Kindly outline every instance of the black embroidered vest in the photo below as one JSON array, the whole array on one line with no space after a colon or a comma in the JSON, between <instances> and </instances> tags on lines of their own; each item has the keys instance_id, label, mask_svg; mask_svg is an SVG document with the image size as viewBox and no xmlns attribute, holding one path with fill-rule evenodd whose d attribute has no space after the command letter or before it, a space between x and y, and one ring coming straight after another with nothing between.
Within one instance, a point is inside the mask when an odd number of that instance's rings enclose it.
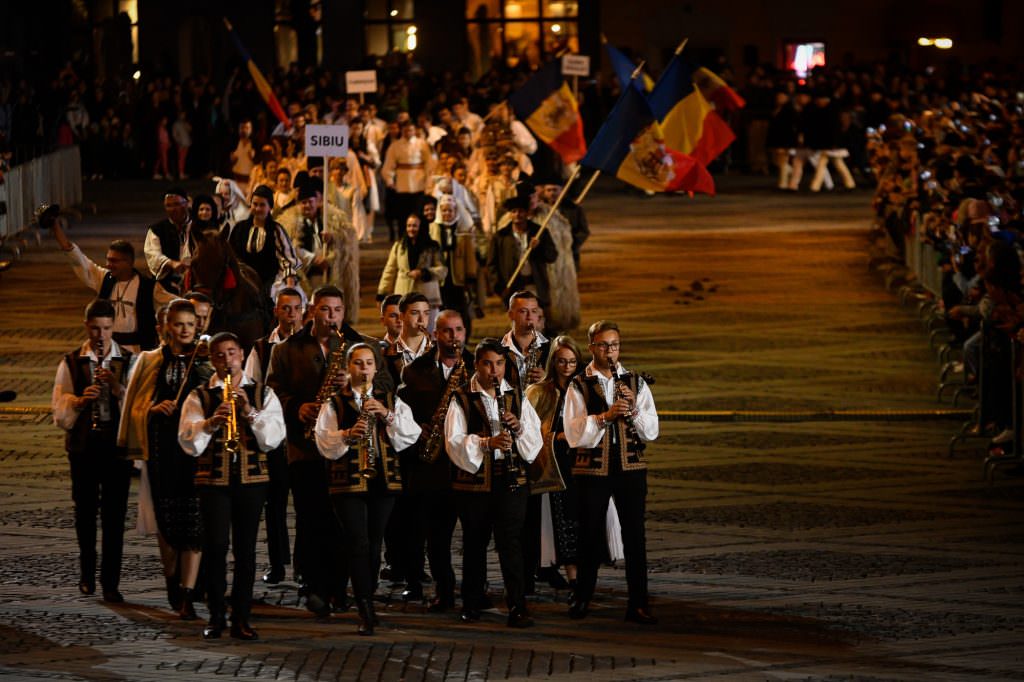
<instances>
[{"instance_id":1,"label":"black embroidered vest","mask_svg":"<svg viewBox=\"0 0 1024 682\"><path fill-rule=\"evenodd\" d=\"M214 435L207 447L198 457L194 482L198 486L230 486L233 472L242 485L269 483L269 476L266 453L261 452L248 420L238 414L238 423L241 449L238 455L238 461L231 461L231 455L223 449L225 431L223 427ZM223 390L219 388L213 389L205 385L196 389L205 417L210 418L223 401ZM242 387L249 401L257 410L262 409L264 393L263 385L249 384Z\"/></svg>"},{"instance_id":2,"label":"black embroidered vest","mask_svg":"<svg viewBox=\"0 0 1024 682\"><path fill-rule=\"evenodd\" d=\"M517 486L524 487L528 485L525 473L525 464L517 469L509 466L510 462L508 458L496 460L492 452L484 456L480 467L476 473L470 473L457 466L452 467L453 472L452 489L465 492L491 492L493 485L502 479L511 486L513 475ZM469 390L468 385L455 393L453 399L458 401L467 421L467 434L474 434L484 437L493 436L490 420L487 414L481 393ZM501 398L505 401L505 409L520 419L522 407L520 393L513 389L502 394ZM513 439L512 451L514 459L519 457L515 440Z\"/></svg>"},{"instance_id":3,"label":"black embroidered vest","mask_svg":"<svg viewBox=\"0 0 1024 682\"><path fill-rule=\"evenodd\" d=\"M134 312L136 320L136 330L132 332L114 332L113 336L115 341L120 345L138 345L141 350L150 350L157 347L156 320L153 302L153 294L156 281L143 275L136 270L135 274L139 276L139 284L137 290L137 296L134 302ZM117 281L109 271L104 277L97 298L107 299L118 305L110 296L113 291Z\"/></svg>"},{"instance_id":4,"label":"black embroidered vest","mask_svg":"<svg viewBox=\"0 0 1024 682\"><path fill-rule=\"evenodd\" d=\"M351 445L345 455L336 460L326 459L329 490L330 494L366 493L372 489L370 480L360 475L360 469L367 466L364 440L357 445ZM386 435L386 426L381 418L377 418L373 438L376 451L375 460L376 477L372 488L380 490L381 483L388 492L402 492L402 481L398 457ZM356 423L361 413L353 396L338 393L331 398L338 420L337 429L349 429ZM394 394L374 389L373 397L394 412Z\"/></svg>"},{"instance_id":5,"label":"black embroidered vest","mask_svg":"<svg viewBox=\"0 0 1024 682\"><path fill-rule=\"evenodd\" d=\"M72 429L65 434L65 445L68 452L83 452L88 449L90 433L93 429L93 410L91 402L80 412ZM64 360L68 366L75 396L81 396L87 387L93 383L91 361L88 355L83 355L80 348L65 355ZM120 357L111 357L108 367L122 386L126 386L128 370L132 353L122 348ZM112 441L116 441L120 410L120 399L110 394L109 403L111 420L100 424L102 430Z\"/></svg>"},{"instance_id":6,"label":"black embroidered vest","mask_svg":"<svg viewBox=\"0 0 1024 682\"><path fill-rule=\"evenodd\" d=\"M628 426L625 419L618 419L607 426L599 446L592 448L576 448L572 475L599 476L609 476L611 458L615 457L620 464L622 471L641 470L648 468L643 456L645 445L632 427ZM572 379L583 396L588 415L596 415L607 411L608 407L602 385L597 376L581 374ZM632 373L626 373L617 378L625 383L635 395L638 395L640 386L638 376Z\"/></svg>"}]
</instances>

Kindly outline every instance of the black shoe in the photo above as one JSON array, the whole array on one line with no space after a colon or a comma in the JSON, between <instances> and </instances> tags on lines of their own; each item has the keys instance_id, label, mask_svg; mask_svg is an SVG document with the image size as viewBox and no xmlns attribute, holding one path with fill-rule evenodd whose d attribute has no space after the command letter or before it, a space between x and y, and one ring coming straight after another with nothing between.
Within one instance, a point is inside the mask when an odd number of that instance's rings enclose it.
<instances>
[{"instance_id":1,"label":"black shoe","mask_svg":"<svg viewBox=\"0 0 1024 682\"><path fill-rule=\"evenodd\" d=\"M277 585L285 578L285 571L283 566L273 566L262 576L262 580L265 584L272 585Z\"/></svg>"},{"instance_id":2,"label":"black shoe","mask_svg":"<svg viewBox=\"0 0 1024 682\"><path fill-rule=\"evenodd\" d=\"M481 617L481 613L480 610L468 608L464 607L460 614L460 621L467 623L474 623L479 621Z\"/></svg>"},{"instance_id":3,"label":"black shoe","mask_svg":"<svg viewBox=\"0 0 1024 682\"><path fill-rule=\"evenodd\" d=\"M181 587L181 604L178 613L180 619L189 621L198 619L198 617L194 608L193 601L194 594L191 588Z\"/></svg>"},{"instance_id":4,"label":"black shoe","mask_svg":"<svg viewBox=\"0 0 1024 682\"><path fill-rule=\"evenodd\" d=\"M405 601L423 601L424 597L423 589L421 585L409 585L401 594L402 599Z\"/></svg>"},{"instance_id":5,"label":"black shoe","mask_svg":"<svg viewBox=\"0 0 1024 682\"><path fill-rule=\"evenodd\" d=\"M125 600L123 596L117 589L113 590L103 590L103 601L107 603L119 604L124 602Z\"/></svg>"},{"instance_id":6,"label":"black shoe","mask_svg":"<svg viewBox=\"0 0 1024 682\"><path fill-rule=\"evenodd\" d=\"M177 576L165 577L166 588L168 603L171 609L175 611L179 610L181 606L181 588Z\"/></svg>"},{"instance_id":7,"label":"black shoe","mask_svg":"<svg viewBox=\"0 0 1024 682\"><path fill-rule=\"evenodd\" d=\"M541 581L545 581L553 588L557 590L569 589L570 585L555 567L545 567L537 571L536 580Z\"/></svg>"},{"instance_id":8,"label":"black shoe","mask_svg":"<svg viewBox=\"0 0 1024 682\"><path fill-rule=\"evenodd\" d=\"M454 600L437 597L430 602L427 611L433 613L442 613L454 608Z\"/></svg>"},{"instance_id":9,"label":"black shoe","mask_svg":"<svg viewBox=\"0 0 1024 682\"><path fill-rule=\"evenodd\" d=\"M91 582L83 578L78 584L78 590L82 595L89 596L94 594L96 587L95 582Z\"/></svg>"},{"instance_id":10,"label":"black shoe","mask_svg":"<svg viewBox=\"0 0 1024 682\"><path fill-rule=\"evenodd\" d=\"M329 603L331 611L335 613L343 613L348 611L351 605L346 595L339 597L330 597Z\"/></svg>"},{"instance_id":11,"label":"black shoe","mask_svg":"<svg viewBox=\"0 0 1024 682\"><path fill-rule=\"evenodd\" d=\"M306 608L318 617L323 618L328 617L331 612L330 604L315 593L312 593L307 596Z\"/></svg>"},{"instance_id":12,"label":"black shoe","mask_svg":"<svg viewBox=\"0 0 1024 682\"><path fill-rule=\"evenodd\" d=\"M627 609L625 616L625 621L630 622L648 625L658 624L658 619L651 614L648 607L631 607Z\"/></svg>"},{"instance_id":13,"label":"black shoe","mask_svg":"<svg viewBox=\"0 0 1024 682\"><path fill-rule=\"evenodd\" d=\"M380 569L379 578L382 580L388 580L392 579L395 574L390 564L386 564Z\"/></svg>"},{"instance_id":14,"label":"black shoe","mask_svg":"<svg viewBox=\"0 0 1024 682\"><path fill-rule=\"evenodd\" d=\"M571 619L577 620L585 618L589 611L589 606L590 604L588 600L579 600L569 606L568 614Z\"/></svg>"},{"instance_id":15,"label":"black shoe","mask_svg":"<svg viewBox=\"0 0 1024 682\"><path fill-rule=\"evenodd\" d=\"M369 636L374 634L374 627L376 620L372 599L363 599L357 598L356 602L359 615L359 624L357 628L357 634L365 636Z\"/></svg>"},{"instance_id":16,"label":"black shoe","mask_svg":"<svg viewBox=\"0 0 1024 682\"><path fill-rule=\"evenodd\" d=\"M230 631L230 635L232 638L246 641L254 641L258 639L258 635L255 630L252 629L248 622L243 621L241 622L233 622Z\"/></svg>"},{"instance_id":17,"label":"black shoe","mask_svg":"<svg viewBox=\"0 0 1024 682\"><path fill-rule=\"evenodd\" d=\"M217 618L212 617L203 630L202 635L204 639L217 639L221 638L223 630L227 629L227 623L223 616Z\"/></svg>"},{"instance_id":18,"label":"black shoe","mask_svg":"<svg viewBox=\"0 0 1024 682\"><path fill-rule=\"evenodd\" d=\"M509 613L507 623L508 627L523 628L534 626L534 622L524 607L513 607Z\"/></svg>"}]
</instances>

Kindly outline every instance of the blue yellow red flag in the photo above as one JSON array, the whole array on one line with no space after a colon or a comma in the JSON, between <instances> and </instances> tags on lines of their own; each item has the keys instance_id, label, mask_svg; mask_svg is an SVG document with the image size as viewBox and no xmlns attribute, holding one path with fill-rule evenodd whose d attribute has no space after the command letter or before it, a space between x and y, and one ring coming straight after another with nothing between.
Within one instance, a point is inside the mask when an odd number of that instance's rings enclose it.
<instances>
[{"instance_id":1,"label":"blue yellow red flag","mask_svg":"<svg viewBox=\"0 0 1024 682\"><path fill-rule=\"evenodd\" d=\"M645 97L634 86L624 88L621 96L595 138L581 164L614 176L641 189L657 192L687 191L715 194L714 182L706 168L692 157L668 146L660 127Z\"/></svg>"},{"instance_id":2,"label":"blue yellow red flag","mask_svg":"<svg viewBox=\"0 0 1024 682\"><path fill-rule=\"evenodd\" d=\"M509 97L509 102L518 118L530 128L535 135L557 152L565 163L572 163L583 157L587 149L583 133L583 126L576 99L561 73L560 60L555 60L546 64L520 88Z\"/></svg>"},{"instance_id":3,"label":"blue yellow red flag","mask_svg":"<svg viewBox=\"0 0 1024 682\"><path fill-rule=\"evenodd\" d=\"M291 127L291 122L268 82L253 60L250 54L243 44L230 22L225 17L224 22L232 42L242 58L259 93L272 112L283 124L287 128Z\"/></svg>"},{"instance_id":4,"label":"blue yellow red flag","mask_svg":"<svg viewBox=\"0 0 1024 682\"><path fill-rule=\"evenodd\" d=\"M612 69L619 80L622 87L629 83L644 93L651 91L655 83L647 74L641 71L640 77L634 80L632 75L637 66L622 52L605 40L602 36Z\"/></svg>"}]
</instances>

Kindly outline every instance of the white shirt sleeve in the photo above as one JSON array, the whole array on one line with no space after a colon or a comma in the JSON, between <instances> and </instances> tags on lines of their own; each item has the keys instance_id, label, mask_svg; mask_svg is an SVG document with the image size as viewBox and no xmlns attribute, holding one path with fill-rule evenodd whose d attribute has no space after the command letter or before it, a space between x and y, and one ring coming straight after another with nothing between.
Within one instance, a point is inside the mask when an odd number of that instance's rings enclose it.
<instances>
[{"instance_id":1,"label":"white shirt sleeve","mask_svg":"<svg viewBox=\"0 0 1024 682\"><path fill-rule=\"evenodd\" d=\"M73 381L66 362L63 358L57 368L51 400L51 407L55 426L70 432L82 411L77 406L77 397L74 393Z\"/></svg>"},{"instance_id":2,"label":"white shirt sleeve","mask_svg":"<svg viewBox=\"0 0 1024 682\"><path fill-rule=\"evenodd\" d=\"M144 251L148 267L155 278L160 278L163 270L172 259L163 254L159 238L152 230L148 230L144 246Z\"/></svg>"},{"instance_id":3,"label":"white shirt sleeve","mask_svg":"<svg viewBox=\"0 0 1024 682\"><path fill-rule=\"evenodd\" d=\"M314 431L317 448L324 457L333 460L338 460L349 451L349 447L345 440L345 434L347 430L337 428L338 422L332 399L323 403L319 412Z\"/></svg>"},{"instance_id":4,"label":"white shirt sleeve","mask_svg":"<svg viewBox=\"0 0 1024 682\"><path fill-rule=\"evenodd\" d=\"M243 369L244 375L256 383L261 383L263 379L261 361L255 345L250 351Z\"/></svg>"},{"instance_id":5,"label":"white shirt sleeve","mask_svg":"<svg viewBox=\"0 0 1024 682\"><path fill-rule=\"evenodd\" d=\"M476 434L466 434L468 424L460 403L454 399L447 412L444 426L446 447L450 460L458 467L470 473L476 473L482 464L484 454L480 446L482 438Z\"/></svg>"},{"instance_id":6,"label":"white shirt sleeve","mask_svg":"<svg viewBox=\"0 0 1024 682\"><path fill-rule=\"evenodd\" d=\"M391 424L387 426L386 433L393 447L396 452L404 450L415 444L421 434L421 428L414 418L411 409L404 401L396 397L393 413L394 418Z\"/></svg>"},{"instance_id":7,"label":"white shirt sleeve","mask_svg":"<svg viewBox=\"0 0 1024 682\"><path fill-rule=\"evenodd\" d=\"M280 402L272 388L265 386L265 396L262 410L258 411L250 425L254 436L261 451L266 452L275 448L283 442L286 435L286 427Z\"/></svg>"},{"instance_id":8,"label":"white shirt sleeve","mask_svg":"<svg viewBox=\"0 0 1024 682\"><path fill-rule=\"evenodd\" d=\"M593 448L599 445L604 434L604 429L598 426L598 420L596 415L588 415L584 399L577 386L573 383L568 387L563 412L563 420L567 444L572 448Z\"/></svg>"},{"instance_id":9,"label":"white shirt sleeve","mask_svg":"<svg viewBox=\"0 0 1024 682\"><path fill-rule=\"evenodd\" d=\"M72 244L72 249L65 252L71 264L73 271L82 283L94 291L98 292L101 288L103 279L108 271L95 263L83 253L77 244Z\"/></svg>"},{"instance_id":10,"label":"white shirt sleeve","mask_svg":"<svg viewBox=\"0 0 1024 682\"><path fill-rule=\"evenodd\" d=\"M193 457L198 457L208 446L214 434L205 432L206 419L204 416L200 400L196 391L192 390L189 394L183 405L179 422L179 431L178 438L179 444L185 453Z\"/></svg>"},{"instance_id":11,"label":"white shirt sleeve","mask_svg":"<svg viewBox=\"0 0 1024 682\"><path fill-rule=\"evenodd\" d=\"M510 126L511 132L516 145L527 155L531 155L535 153L537 149L537 142L535 138L521 121L513 120Z\"/></svg>"},{"instance_id":12,"label":"white shirt sleeve","mask_svg":"<svg viewBox=\"0 0 1024 682\"><path fill-rule=\"evenodd\" d=\"M519 422L521 429L519 436L515 439L519 456L526 462L533 462L539 453L543 443L540 420L532 404L527 400L523 400Z\"/></svg>"},{"instance_id":13,"label":"white shirt sleeve","mask_svg":"<svg viewBox=\"0 0 1024 682\"><path fill-rule=\"evenodd\" d=\"M636 401L636 413L633 418L635 428L640 439L647 442L657 439L659 435L659 421L651 390L645 382L643 382L638 393Z\"/></svg>"}]
</instances>

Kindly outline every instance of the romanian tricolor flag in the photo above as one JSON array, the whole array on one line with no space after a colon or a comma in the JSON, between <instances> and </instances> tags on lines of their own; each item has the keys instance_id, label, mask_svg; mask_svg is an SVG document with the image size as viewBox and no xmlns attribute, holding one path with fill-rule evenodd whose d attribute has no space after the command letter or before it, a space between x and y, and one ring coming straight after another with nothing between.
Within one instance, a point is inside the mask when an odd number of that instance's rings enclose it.
<instances>
[{"instance_id":1,"label":"romanian tricolor flag","mask_svg":"<svg viewBox=\"0 0 1024 682\"><path fill-rule=\"evenodd\" d=\"M699 67L693 75L693 80L705 98L715 105L716 109L720 111L729 111L743 108L746 104L744 99L729 86L722 79L707 68Z\"/></svg>"},{"instance_id":2,"label":"romanian tricolor flag","mask_svg":"<svg viewBox=\"0 0 1024 682\"><path fill-rule=\"evenodd\" d=\"M602 40L608 53L611 66L621 85L624 87L626 83L631 83L642 92L650 92L656 83L645 73L641 72L639 79L633 79L632 75L637 66L623 53L612 45L602 35Z\"/></svg>"},{"instance_id":3,"label":"romanian tricolor flag","mask_svg":"<svg viewBox=\"0 0 1024 682\"><path fill-rule=\"evenodd\" d=\"M233 43L245 63L258 91L272 112L282 123L287 128L291 128L291 122L266 79L258 68L229 21L225 17L224 22Z\"/></svg>"},{"instance_id":4,"label":"romanian tricolor flag","mask_svg":"<svg viewBox=\"0 0 1024 682\"><path fill-rule=\"evenodd\" d=\"M667 145L685 154L692 155L695 160L706 166L731 144L735 137L728 125L717 113L695 84L692 71L679 56L675 55L660 77L654 89L648 96L651 109L662 127Z\"/></svg>"},{"instance_id":5,"label":"romanian tricolor flag","mask_svg":"<svg viewBox=\"0 0 1024 682\"><path fill-rule=\"evenodd\" d=\"M554 149L566 164L578 161L586 152L582 120L579 113L577 101L561 73L560 61L556 60L545 65L526 83L509 97L509 101L517 117L528 125L535 135Z\"/></svg>"},{"instance_id":6,"label":"romanian tricolor flag","mask_svg":"<svg viewBox=\"0 0 1024 682\"><path fill-rule=\"evenodd\" d=\"M657 192L687 191L714 194L714 182L704 166L691 157L669 147L645 97L634 87L625 87L619 100L595 138L581 164L614 176L641 189Z\"/></svg>"}]
</instances>

